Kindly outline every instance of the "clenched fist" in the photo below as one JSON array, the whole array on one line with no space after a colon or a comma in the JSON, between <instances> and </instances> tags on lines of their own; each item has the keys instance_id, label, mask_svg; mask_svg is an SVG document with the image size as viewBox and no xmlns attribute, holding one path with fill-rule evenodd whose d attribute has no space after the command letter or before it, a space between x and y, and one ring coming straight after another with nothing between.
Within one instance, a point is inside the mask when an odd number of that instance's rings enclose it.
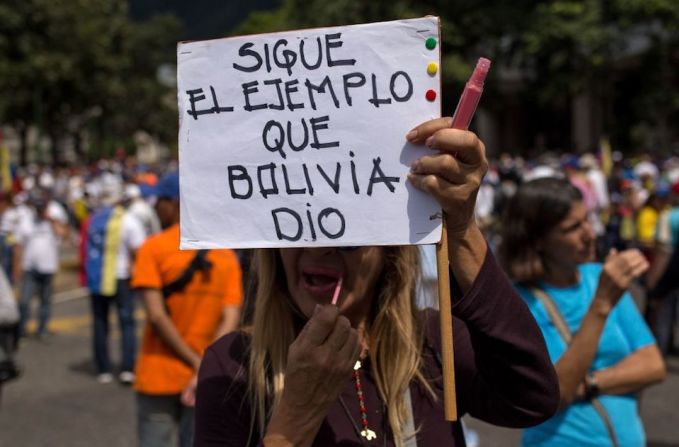
<instances>
[{"instance_id":1,"label":"clenched fist","mask_svg":"<svg viewBox=\"0 0 679 447\"><path fill-rule=\"evenodd\" d=\"M420 158L412 164L409 179L415 187L431 194L440 204L447 216L447 227L449 238L463 233L474 220L474 211L478 190L488 167L484 145L475 134L469 131L452 129L452 117L444 117L426 122L413 129L406 137L413 144L424 144L432 150L432 154Z\"/></svg>"},{"instance_id":2,"label":"clenched fist","mask_svg":"<svg viewBox=\"0 0 679 447\"><path fill-rule=\"evenodd\" d=\"M639 250L635 249L626 250L619 253L613 249L609 253L604 263L596 293L595 298L601 300L610 306L610 308L615 306L623 294L629 287L634 280L648 270L649 266L648 262Z\"/></svg>"}]
</instances>

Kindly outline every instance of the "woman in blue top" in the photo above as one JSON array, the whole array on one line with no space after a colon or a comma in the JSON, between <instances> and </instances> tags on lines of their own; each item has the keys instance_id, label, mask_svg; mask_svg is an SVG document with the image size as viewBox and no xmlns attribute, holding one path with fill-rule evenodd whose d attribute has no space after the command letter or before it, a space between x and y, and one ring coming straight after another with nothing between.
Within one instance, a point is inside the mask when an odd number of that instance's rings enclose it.
<instances>
[{"instance_id":1,"label":"woman in blue top","mask_svg":"<svg viewBox=\"0 0 679 447\"><path fill-rule=\"evenodd\" d=\"M539 324L558 375L561 394L561 410L550 420L523 433L523 446L645 446L645 435L639 415L635 392L664 379L665 367L654 339L627 291L631 282L648 269L648 263L638 250L611 251L603 264L593 263L595 238L580 191L565 180L550 178L542 178L523 184L506 208L504 233L500 256L509 275L517 282L519 291Z\"/></svg>"}]
</instances>

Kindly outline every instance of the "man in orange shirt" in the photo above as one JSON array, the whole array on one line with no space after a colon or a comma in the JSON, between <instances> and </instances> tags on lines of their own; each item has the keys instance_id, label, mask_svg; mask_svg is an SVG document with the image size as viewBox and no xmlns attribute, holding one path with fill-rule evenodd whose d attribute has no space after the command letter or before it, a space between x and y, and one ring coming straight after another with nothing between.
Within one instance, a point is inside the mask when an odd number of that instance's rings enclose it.
<instances>
[{"instance_id":1,"label":"man in orange shirt","mask_svg":"<svg viewBox=\"0 0 679 447\"><path fill-rule=\"evenodd\" d=\"M157 200L155 208L164 231L148 239L138 250L131 286L141 290L147 318L140 355L137 361L135 389L137 393L139 447L153 447L170 446L176 430L179 429L179 446L188 447L193 443L193 408L195 397L196 376L204 349L216 339L238 327L242 297L241 272L235 252L228 250L212 250L199 256L196 250L179 251L179 181L177 171L163 177L155 187Z\"/></svg>"}]
</instances>

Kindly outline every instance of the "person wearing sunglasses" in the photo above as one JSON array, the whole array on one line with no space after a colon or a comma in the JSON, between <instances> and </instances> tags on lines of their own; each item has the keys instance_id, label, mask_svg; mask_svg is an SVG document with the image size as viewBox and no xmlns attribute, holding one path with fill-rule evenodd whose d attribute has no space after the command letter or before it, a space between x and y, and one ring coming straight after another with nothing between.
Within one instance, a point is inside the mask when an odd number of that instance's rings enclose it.
<instances>
[{"instance_id":1,"label":"person wearing sunglasses","mask_svg":"<svg viewBox=\"0 0 679 447\"><path fill-rule=\"evenodd\" d=\"M206 352L200 369L197 393L195 446L292 445L399 446L464 445L461 423L444 419L439 315L432 309L420 310L415 304L420 255L416 246L367 246L270 249L259 249L255 255L257 286L252 324L215 342ZM527 427L544 421L556 411L559 400L558 382L539 330L531 314L493 258L474 220L475 197L487 168L484 145L472 132L451 129L451 118L439 118L419 125L405 136L412 144L426 144L432 152L413 163L408 180L417 188L432 195L441 205L447 216L448 246L453 295L455 376L459 417L467 413L489 422L510 427Z\"/></svg>"}]
</instances>

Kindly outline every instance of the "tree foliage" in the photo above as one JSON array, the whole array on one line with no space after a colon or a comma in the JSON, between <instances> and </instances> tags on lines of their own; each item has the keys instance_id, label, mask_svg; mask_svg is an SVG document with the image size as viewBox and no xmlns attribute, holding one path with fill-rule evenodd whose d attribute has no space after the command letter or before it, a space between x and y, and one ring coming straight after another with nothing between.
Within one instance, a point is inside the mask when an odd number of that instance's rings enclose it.
<instances>
[{"instance_id":1,"label":"tree foliage","mask_svg":"<svg viewBox=\"0 0 679 447\"><path fill-rule=\"evenodd\" d=\"M160 63L173 61L175 37L179 29L179 23L175 18L161 17L142 24L128 20L126 0L6 0L0 4L0 91L5 92L0 100L0 122L9 124L21 132L34 125L49 138L53 163L61 161L61 148L64 141L73 141L80 157L86 155L81 141L85 130L90 134L95 152L104 145L124 144L135 130L143 129L155 134L170 135L174 113L160 98L169 91L156 81L156 71ZM26 161L26 148L22 148L22 162Z\"/></svg>"},{"instance_id":2,"label":"tree foliage","mask_svg":"<svg viewBox=\"0 0 679 447\"><path fill-rule=\"evenodd\" d=\"M679 53L679 0L565 0L509 2L498 0L480 1L466 0L449 1L363 0L285 0L280 8L274 11L253 13L234 33L254 33L408 18L431 14L441 16L443 51L442 70L444 86L444 106L449 108L478 56L486 56L492 59L496 69L491 71L488 88L492 90L504 90L506 81L498 72L511 70L521 74L519 99L538 108L558 109L568 107L574 96L586 91L600 99L604 109L603 131L614 135L622 145L633 145L634 126L644 123L664 135L657 144L667 146L677 132L672 133L668 123L679 117Z\"/></svg>"},{"instance_id":3,"label":"tree foliage","mask_svg":"<svg viewBox=\"0 0 679 447\"><path fill-rule=\"evenodd\" d=\"M679 0L545 0L510 2L503 0L387 0L283 0L279 9L254 13L232 33L245 34L409 18L432 14L441 17L443 58L442 63L444 110L451 110L475 60L480 56L492 58L494 65L487 84L486 107L501 115L519 104L531 117L525 134L547 132L547 126L569 132L569 123L561 122L574 97L585 91L603 104L603 132L610 133L616 146L637 149L645 141L648 149L667 148L679 135L673 124L679 117ZM127 0L3 0L0 9L0 123L14 127L24 139L29 126L40 130L50 141L51 160L58 162L66 145L73 146L80 157L93 157L130 143L135 130L145 130L167 144L177 141L176 97L173 88L159 83L157 73L161 64L175 64L176 41L181 37L181 23L172 16L157 16L137 23L129 19ZM24 146L21 162L26 162L27 154Z\"/></svg>"}]
</instances>

